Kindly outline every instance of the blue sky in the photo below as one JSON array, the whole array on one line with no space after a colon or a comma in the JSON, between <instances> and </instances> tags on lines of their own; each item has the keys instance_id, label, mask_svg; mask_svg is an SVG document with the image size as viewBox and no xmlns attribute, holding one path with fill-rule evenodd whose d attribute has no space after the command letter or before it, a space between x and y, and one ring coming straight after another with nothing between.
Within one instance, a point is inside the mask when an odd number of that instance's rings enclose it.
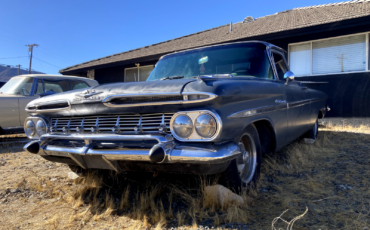
<instances>
[{"instance_id":1,"label":"blue sky","mask_svg":"<svg viewBox=\"0 0 370 230\"><path fill-rule=\"evenodd\" d=\"M23 68L28 68L29 62L27 44L39 43L39 47L35 48L32 69L50 74L56 73L62 68L94 59L160 42L233 22L240 22L247 16L259 17L298 7L316 5L337 2L328 0L288 0L284 1L268 0L251 1L231 0L191 0L181 1L149 0L141 1L107 0L103 1L89 0L65 0L61 1L39 0L13 0L0 2L0 64L16 65L21 64Z\"/></svg>"}]
</instances>

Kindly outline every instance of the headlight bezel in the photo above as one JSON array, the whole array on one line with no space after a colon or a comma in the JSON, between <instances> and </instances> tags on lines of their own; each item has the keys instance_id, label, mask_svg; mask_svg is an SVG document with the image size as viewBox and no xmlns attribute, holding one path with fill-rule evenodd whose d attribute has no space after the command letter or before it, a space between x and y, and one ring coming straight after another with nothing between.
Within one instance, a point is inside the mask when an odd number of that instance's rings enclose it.
<instances>
[{"instance_id":1,"label":"headlight bezel","mask_svg":"<svg viewBox=\"0 0 370 230\"><path fill-rule=\"evenodd\" d=\"M170 127L171 133L177 140L185 142L208 142L213 140L217 138L219 135L221 131L222 127L222 121L219 115L215 112L207 110L197 110L195 111L181 111L174 114L171 119L170 123ZM200 136L195 129L195 126L196 118L204 114L206 114L211 116L216 122L217 127L215 132L212 136L208 138ZM187 115L192 121L193 126L192 133L186 138L179 137L174 131L173 126L174 120L181 115Z\"/></svg>"},{"instance_id":2,"label":"headlight bezel","mask_svg":"<svg viewBox=\"0 0 370 230\"><path fill-rule=\"evenodd\" d=\"M178 115L174 118L174 119L172 123L172 127L171 125L173 132L173 134L178 137L181 138L185 139L189 137L194 131L194 125L193 121L188 115L184 114L180 114ZM174 129L175 124L174 124L179 117L187 117L184 119L189 119L189 121L190 119L191 129L189 134L185 136L181 136L177 133L175 127Z\"/></svg>"},{"instance_id":3,"label":"headlight bezel","mask_svg":"<svg viewBox=\"0 0 370 230\"><path fill-rule=\"evenodd\" d=\"M27 136L27 137L31 137L35 136L36 132L37 134L36 126L34 122L35 121L28 119L30 120L25 121L24 126L24 130ZM33 129L34 129L32 133L30 133L28 132L28 128L30 127L29 123L32 123Z\"/></svg>"},{"instance_id":4,"label":"headlight bezel","mask_svg":"<svg viewBox=\"0 0 370 230\"><path fill-rule=\"evenodd\" d=\"M202 113L198 115L194 120L194 126L193 124L195 132L202 138L210 138L214 136L217 130L217 121L216 121L217 119L211 115L207 113ZM206 115L210 117L212 119L213 119L216 124L216 128L213 132L212 135L208 136L209 137L201 135L197 128L197 123L196 125L198 118L201 116L203 116Z\"/></svg>"},{"instance_id":5,"label":"headlight bezel","mask_svg":"<svg viewBox=\"0 0 370 230\"><path fill-rule=\"evenodd\" d=\"M38 128L37 124L39 122L37 121L42 121L45 125L45 135L48 132L49 128L49 124L45 118L36 116L34 117L31 116L26 118L24 124L24 129L26 134L29 139L38 139L44 134L40 135L39 134L37 127ZM28 121L32 121L34 123L35 127L35 131L34 135L30 135L28 134L26 129L26 125Z\"/></svg>"}]
</instances>

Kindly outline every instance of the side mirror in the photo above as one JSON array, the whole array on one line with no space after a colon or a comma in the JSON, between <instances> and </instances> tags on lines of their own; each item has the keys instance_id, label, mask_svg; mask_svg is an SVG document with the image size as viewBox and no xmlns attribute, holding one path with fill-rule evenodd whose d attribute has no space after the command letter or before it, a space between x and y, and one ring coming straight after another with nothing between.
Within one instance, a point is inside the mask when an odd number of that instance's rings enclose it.
<instances>
[{"instance_id":1,"label":"side mirror","mask_svg":"<svg viewBox=\"0 0 370 230\"><path fill-rule=\"evenodd\" d=\"M288 82L293 81L295 77L293 72L289 71L287 71L284 75L284 79L286 79L286 83L285 83L287 86Z\"/></svg>"}]
</instances>

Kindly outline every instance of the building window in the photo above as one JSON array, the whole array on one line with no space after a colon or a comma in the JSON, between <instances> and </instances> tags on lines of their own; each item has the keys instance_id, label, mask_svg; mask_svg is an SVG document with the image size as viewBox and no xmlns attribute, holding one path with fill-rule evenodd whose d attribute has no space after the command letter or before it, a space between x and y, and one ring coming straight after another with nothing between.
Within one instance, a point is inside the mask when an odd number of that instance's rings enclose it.
<instances>
[{"instance_id":1,"label":"building window","mask_svg":"<svg viewBox=\"0 0 370 230\"><path fill-rule=\"evenodd\" d=\"M153 69L153 66L151 65L147 66L143 66L131 68L126 68L125 70L125 74L124 81L127 82L142 81L146 81L148 77Z\"/></svg>"},{"instance_id":2,"label":"building window","mask_svg":"<svg viewBox=\"0 0 370 230\"><path fill-rule=\"evenodd\" d=\"M289 59L291 71L297 76L304 76L326 74L344 73L348 72L367 71L369 67L366 65L369 49L367 48L369 42L367 34L362 34L358 35L354 35L336 38L332 38L304 43L289 45Z\"/></svg>"}]
</instances>

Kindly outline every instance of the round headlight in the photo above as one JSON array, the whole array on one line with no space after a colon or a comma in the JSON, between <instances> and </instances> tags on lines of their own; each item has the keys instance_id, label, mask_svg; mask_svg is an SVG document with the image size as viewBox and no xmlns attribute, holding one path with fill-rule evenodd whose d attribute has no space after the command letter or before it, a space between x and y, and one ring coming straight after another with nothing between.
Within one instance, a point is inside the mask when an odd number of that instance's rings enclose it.
<instances>
[{"instance_id":1,"label":"round headlight","mask_svg":"<svg viewBox=\"0 0 370 230\"><path fill-rule=\"evenodd\" d=\"M173 130L178 137L182 138L186 138L190 136L193 130L193 124L191 118L186 115L178 115L174 120L174 121L172 125Z\"/></svg>"},{"instance_id":2,"label":"round headlight","mask_svg":"<svg viewBox=\"0 0 370 230\"><path fill-rule=\"evenodd\" d=\"M195 121L195 129L198 134L199 135L204 138L208 138L212 137L215 133L217 128L217 124L216 121L211 115L207 114L202 114L198 116Z\"/></svg>"},{"instance_id":3,"label":"round headlight","mask_svg":"<svg viewBox=\"0 0 370 230\"><path fill-rule=\"evenodd\" d=\"M45 122L42 120L38 120L36 126L37 132L39 136L40 136L46 133L47 132L47 128Z\"/></svg>"},{"instance_id":4,"label":"round headlight","mask_svg":"<svg viewBox=\"0 0 370 230\"><path fill-rule=\"evenodd\" d=\"M35 135L36 131L35 125L33 121L32 120L28 120L25 125L25 130L28 137L31 137Z\"/></svg>"}]
</instances>

